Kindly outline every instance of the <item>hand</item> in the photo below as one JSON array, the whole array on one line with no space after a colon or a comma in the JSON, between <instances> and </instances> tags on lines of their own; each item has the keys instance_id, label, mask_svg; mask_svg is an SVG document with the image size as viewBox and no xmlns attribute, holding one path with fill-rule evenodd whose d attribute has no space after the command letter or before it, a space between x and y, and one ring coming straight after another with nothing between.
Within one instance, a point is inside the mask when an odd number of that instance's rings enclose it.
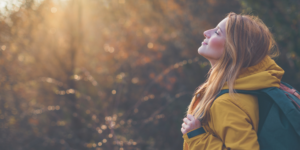
<instances>
[{"instance_id":1,"label":"hand","mask_svg":"<svg viewBox=\"0 0 300 150\"><path fill-rule=\"evenodd\" d=\"M201 126L201 124L199 120L194 118L194 116L190 114L188 114L186 118L183 119L184 122L183 122L181 130L182 134L184 134L194 129L202 127Z\"/></svg>"}]
</instances>

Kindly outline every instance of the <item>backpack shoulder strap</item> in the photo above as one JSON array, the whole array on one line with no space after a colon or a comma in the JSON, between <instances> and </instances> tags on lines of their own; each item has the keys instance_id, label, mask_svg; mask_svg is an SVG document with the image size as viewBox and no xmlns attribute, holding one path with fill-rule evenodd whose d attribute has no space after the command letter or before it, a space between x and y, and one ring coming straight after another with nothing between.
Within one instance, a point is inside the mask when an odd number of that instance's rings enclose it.
<instances>
[{"instance_id":1,"label":"backpack shoulder strap","mask_svg":"<svg viewBox=\"0 0 300 150\"><path fill-rule=\"evenodd\" d=\"M233 90L237 93L248 94L254 95L258 95L261 94L261 91L257 90L251 90L253 91L249 90L250 91L246 90ZM226 93L229 93L229 90L227 89L223 89L225 90L221 90L218 95L217 95L215 99L216 99L220 96Z\"/></svg>"}]
</instances>

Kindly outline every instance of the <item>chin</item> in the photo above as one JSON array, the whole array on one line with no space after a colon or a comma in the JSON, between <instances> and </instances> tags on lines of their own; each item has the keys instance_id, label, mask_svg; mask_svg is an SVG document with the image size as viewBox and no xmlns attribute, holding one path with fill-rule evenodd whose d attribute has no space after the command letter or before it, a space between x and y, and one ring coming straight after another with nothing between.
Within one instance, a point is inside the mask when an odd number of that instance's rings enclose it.
<instances>
[{"instance_id":1,"label":"chin","mask_svg":"<svg viewBox=\"0 0 300 150\"><path fill-rule=\"evenodd\" d=\"M207 57L207 54L206 54L204 49L201 49L201 46L198 50L198 54L204 57Z\"/></svg>"},{"instance_id":2,"label":"chin","mask_svg":"<svg viewBox=\"0 0 300 150\"><path fill-rule=\"evenodd\" d=\"M198 51L198 54L207 59L207 60L211 60L215 58L213 57L210 55L209 55L202 51Z\"/></svg>"},{"instance_id":3,"label":"chin","mask_svg":"<svg viewBox=\"0 0 300 150\"><path fill-rule=\"evenodd\" d=\"M200 46L198 49L198 54L201 55L203 54L203 51Z\"/></svg>"}]
</instances>

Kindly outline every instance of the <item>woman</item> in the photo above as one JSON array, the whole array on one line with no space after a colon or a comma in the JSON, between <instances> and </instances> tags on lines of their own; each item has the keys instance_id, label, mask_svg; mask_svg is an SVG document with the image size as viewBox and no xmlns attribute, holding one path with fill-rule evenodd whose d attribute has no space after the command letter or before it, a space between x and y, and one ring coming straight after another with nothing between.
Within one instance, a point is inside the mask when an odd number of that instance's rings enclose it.
<instances>
[{"instance_id":1,"label":"woman","mask_svg":"<svg viewBox=\"0 0 300 150\"><path fill-rule=\"evenodd\" d=\"M220 22L217 27L204 32L205 38L201 46L198 50L199 54L208 59L212 66L209 72L209 76L206 81L196 90L193 98L188 108L187 117L183 119L182 130L184 141L183 149L186 150L248 150L260 150L257 138L257 134L259 117L257 97L253 95L234 93L234 90L256 90L271 87L279 87L280 81L285 71L278 66L272 58L278 55L278 50L275 42L269 30L263 22L257 17L246 15L238 15L234 13L229 13L227 17ZM229 93L223 95L215 99L216 96L221 89L229 89Z\"/></svg>"}]
</instances>

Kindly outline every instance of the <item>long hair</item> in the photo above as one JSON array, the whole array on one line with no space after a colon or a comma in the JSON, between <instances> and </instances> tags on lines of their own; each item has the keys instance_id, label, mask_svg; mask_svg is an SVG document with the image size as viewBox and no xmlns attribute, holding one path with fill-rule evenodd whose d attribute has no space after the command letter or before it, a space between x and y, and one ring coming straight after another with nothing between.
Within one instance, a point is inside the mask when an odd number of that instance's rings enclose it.
<instances>
[{"instance_id":1,"label":"long hair","mask_svg":"<svg viewBox=\"0 0 300 150\"><path fill-rule=\"evenodd\" d=\"M207 77L206 81L195 90L194 95L190 104L188 108L187 114L192 114L196 118L201 120L205 123L209 118L209 110L216 96L222 88L226 81L229 88L229 93L232 98L234 98L234 82L237 78L240 72L244 69L248 67L253 66L259 63L262 59L268 55L272 57L278 56L279 52L275 41L271 33L266 25L257 17L249 15L244 15L236 14L231 12L227 15L226 32L226 39L225 44L224 51L221 57L218 61L210 70Z\"/></svg>"}]
</instances>

